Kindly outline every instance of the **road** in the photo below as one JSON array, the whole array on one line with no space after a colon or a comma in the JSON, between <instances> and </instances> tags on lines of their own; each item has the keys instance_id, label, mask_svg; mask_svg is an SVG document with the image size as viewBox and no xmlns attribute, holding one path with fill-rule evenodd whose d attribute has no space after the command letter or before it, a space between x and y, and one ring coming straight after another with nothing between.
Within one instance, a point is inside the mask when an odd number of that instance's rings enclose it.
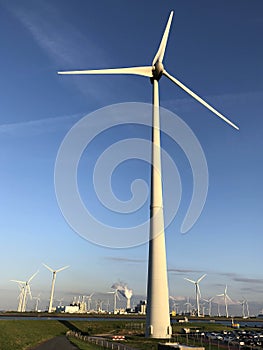
<instances>
[{"instance_id":1,"label":"road","mask_svg":"<svg viewBox=\"0 0 263 350\"><path fill-rule=\"evenodd\" d=\"M32 350L78 350L78 348L72 344L70 342L66 337L67 336L58 336L56 337L51 339L45 342L38 346L33 348Z\"/></svg>"}]
</instances>

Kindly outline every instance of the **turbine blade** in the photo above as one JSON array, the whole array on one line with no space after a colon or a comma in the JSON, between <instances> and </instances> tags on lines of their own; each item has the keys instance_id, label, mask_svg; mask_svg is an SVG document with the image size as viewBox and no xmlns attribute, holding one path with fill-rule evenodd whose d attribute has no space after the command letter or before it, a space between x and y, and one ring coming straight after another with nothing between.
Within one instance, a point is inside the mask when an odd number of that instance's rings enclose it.
<instances>
[{"instance_id":1,"label":"turbine blade","mask_svg":"<svg viewBox=\"0 0 263 350\"><path fill-rule=\"evenodd\" d=\"M45 267L53 273L55 271L47 265L43 263L42 263Z\"/></svg>"},{"instance_id":2,"label":"turbine blade","mask_svg":"<svg viewBox=\"0 0 263 350\"><path fill-rule=\"evenodd\" d=\"M70 267L69 265L67 266L65 266L55 271L57 272L61 272L61 271L66 269Z\"/></svg>"},{"instance_id":3,"label":"turbine blade","mask_svg":"<svg viewBox=\"0 0 263 350\"><path fill-rule=\"evenodd\" d=\"M200 299L201 297L201 293L200 289L199 284L197 284L197 288Z\"/></svg>"},{"instance_id":4,"label":"turbine blade","mask_svg":"<svg viewBox=\"0 0 263 350\"><path fill-rule=\"evenodd\" d=\"M14 281L13 279L9 281L15 282L21 284L25 284L26 282L25 281L15 280Z\"/></svg>"},{"instance_id":5,"label":"turbine blade","mask_svg":"<svg viewBox=\"0 0 263 350\"><path fill-rule=\"evenodd\" d=\"M39 272L38 270L37 272L32 275L27 282L29 283Z\"/></svg>"},{"instance_id":6,"label":"turbine blade","mask_svg":"<svg viewBox=\"0 0 263 350\"><path fill-rule=\"evenodd\" d=\"M233 301L226 293L226 297L229 301L233 302Z\"/></svg>"},{"instance_id":7,"label":"turbine blade","mask_svg":"<svg viewBox=\"0 0 263 350\"><path fill-rule=\"evenodd\" d=\"M186 278L183 278L186 280L190 282L195 284L196 282L190 279Z\"/></svg>"},{"instance_id":8,"label":"turbine blade","mask_svg":"<svg viewBox=\"0 0 263 350\"><path fill-rule=\"evenodd\" d=\"M27 290L31 300L32 300L32 295L30 285L28 285L27 288Z\"/></svg>"},{"instance_id":9,"label":"turbine blade","mask_svg":"<svg viewBox=\"0 0 263 350\"><path fill-rule=\"evenodd\" d=\"M192 91L182 83L178 80L172 76L166 71L164 69L163 74L164 75L177 85L180 87L191 96L194 98L204 106L207 108L223 120L234 128L238 130L239 130L239 127L236 125L234 123L224 116L210 105L200 97Z\"/></svg>"},{"instance_id":10,"label":"turbine blade","mask_svg":"<svg viewBox=\"0 0 263 350\"><path fill-rule=\"evenodd\" d=\"M153 60L152 65L156 65L154 64L158 61L162 63L165 51L168 38L171 24L173 16L173 11L171 11L169 18L167 22L165 30L160 44L157 52Z\"/></svg>"},{"instance_id":11,"label":"turbine blade","mask_svg":"<svg viewBox=\"0 0 263 350\"><path fill-rule=\"evenodd\" d=\"M204 274L204 275L200 277L197 281L198 284L207 274Z\"/></svg>"},{"instance_id":12,"label":"turbine blade","mask_svg":"<svg viewBox=\"0 0 263 350\"><path fill-rule=\"evenodd\" d=\"M138 67L118 68L106 69L90 70L86 70L66 71L59 71L58 74L74 74L72 75L79 74L91 75L96 74L131 74L149 77L153 77L152 70L152 66L141 66L143 67Z\"/></svg>"}]
</instances>

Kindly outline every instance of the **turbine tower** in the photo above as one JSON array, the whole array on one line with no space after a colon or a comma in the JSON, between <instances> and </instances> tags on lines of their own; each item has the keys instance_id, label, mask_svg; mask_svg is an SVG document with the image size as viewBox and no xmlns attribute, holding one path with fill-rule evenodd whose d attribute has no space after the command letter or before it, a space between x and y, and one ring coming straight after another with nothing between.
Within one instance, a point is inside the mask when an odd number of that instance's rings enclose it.
<instances>
[{"instance_id":1,"label":"turbine tower","mask_svg":"<svg viewBox=\"0 0 263 350\"><path fill-rule=\"evenodd\" d=\"M43 264L48 270L52 272L52 282L51 286L50 299L48 311L50 313L52 312L53 300L55 284L56 276L57 273L62 271L63 270L67 269L70 266L66 266L61 268L57 270L54 270L52 269L47 265L43 263Z\"/></svg>"},{"instance_id":2,"label":"turbine tower","mask_svg":"<svg viewBox=\"0 0 263 350\"><path fill-rule=\"evenodd\" d=\"M152 134L152 157L151 180L150 228L149 243L149 251L148 274L147 299L146 336L154 338L171 338L171 329L169 313L169 300L167 270L165 240L163 210L161 163L160 132L159 103L159 79L164 75L203 105L233 127L237 129L239 128L178 80L172 76L164 69L163 60L173 15L173 10L170 15L159 47L151 65L147 66L93 70L83 70L58 72L58 74L133 74L143 76L150 78L153 87Z\"/></svg>"},{"instance_id":3,"label":"turbine tower","mask_svg":"<svg viewBox=\"0 0 263 350\"><path fill-rule=\"evenodd\" d=\"M206 275L205 273L204 275L203 275L196 281L186 278L183 278L186 280L194 284L195 286L196 303L197 315L199 318L200 316L200 302L201 294L199 284L201 281Z\"/></svg>"}]
</instances>

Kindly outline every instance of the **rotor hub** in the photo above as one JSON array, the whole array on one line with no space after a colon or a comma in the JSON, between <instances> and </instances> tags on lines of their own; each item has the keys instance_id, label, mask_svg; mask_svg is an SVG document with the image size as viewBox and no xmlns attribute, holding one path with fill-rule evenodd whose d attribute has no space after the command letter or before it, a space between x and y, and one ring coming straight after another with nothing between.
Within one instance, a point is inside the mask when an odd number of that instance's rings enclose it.
<instances>
[{"instance_id":1,"label":"rotor hub","mask_svg":"<svg viewBox=\"0 0 263 350\"><path fill-rule=\"evenodd\" d=\"M153 77L151 79L159 81L159 80L161 77L163 73L164 69L164 68L163 64L159 61L158 61L153 65L152 74L153 72Z\"/></svg>"}]
</instances>

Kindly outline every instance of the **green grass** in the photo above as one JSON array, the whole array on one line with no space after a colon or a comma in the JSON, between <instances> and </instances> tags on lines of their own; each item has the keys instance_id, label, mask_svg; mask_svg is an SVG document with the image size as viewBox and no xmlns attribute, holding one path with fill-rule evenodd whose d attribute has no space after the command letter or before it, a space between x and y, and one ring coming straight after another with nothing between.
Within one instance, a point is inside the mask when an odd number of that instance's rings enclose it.
<instances>
[{"instance_id":1,"label":"green grass","mask_svg":"<svg viewBox=\"0 0 263 350\"><path fill-rule=\"evenodd\" d=\"M43 320L45 321L37 320L38 321L30 320L0 320L0 350L22 350L29 349L34 346L44 341L52 338L58 335L65 334L67 330L65 326L58 321L52 320Z\"/></svg>"},{"instance_id":2,"label":"green grass","mask_svg":"<svg viewBox=\"0 0 263 350\"><path fill-rule=\"evenodd\" d=\"M50 339L58 335L65 334L68 329L74 329L82 332L88 335L125 335L127 340L125 343L129 346L144 350L148 349L153 350L157 349L158 340L148 339L144 338L144 320L138 320L130 321L120 320L76 321L66 320L68 321L46 320L0 320L0 350L27 350L46 340ZM202 323L194 322L196 323L173 324L173 334L177 333L174 340L187 344L187 337L181 333L182 329L186 327L199 328L200 332L207 331L214 331L219 332L225 330L230 330L231 328L224 325L213 323ZM85 343L77 339L70 338L81 350L103 349L102 348L92 344ZM188 336L188 344L197 346L198 336L192 338ZM214 350L212 345L208 350ZM208 349L208 343L205 347ZM219 348L216 345L215 350Z\"/></svg>"}]
</instances>

